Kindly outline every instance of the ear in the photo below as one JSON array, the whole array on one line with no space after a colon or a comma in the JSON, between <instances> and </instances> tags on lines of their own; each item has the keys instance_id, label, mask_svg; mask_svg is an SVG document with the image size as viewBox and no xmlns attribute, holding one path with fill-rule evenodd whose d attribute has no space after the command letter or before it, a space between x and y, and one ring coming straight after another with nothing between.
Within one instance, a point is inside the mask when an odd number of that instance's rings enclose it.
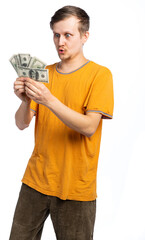
<instances>
[{"instance_id":1,"label":"ear","mask_svg":"<svg viewBox=\"0 0 145 240\"><path fill-rule=\"evenodd\" d=\"M86 31L83 35L82 40L83 44L88 40L89 36L89 31Z\"/></svg>"}]
</instances>

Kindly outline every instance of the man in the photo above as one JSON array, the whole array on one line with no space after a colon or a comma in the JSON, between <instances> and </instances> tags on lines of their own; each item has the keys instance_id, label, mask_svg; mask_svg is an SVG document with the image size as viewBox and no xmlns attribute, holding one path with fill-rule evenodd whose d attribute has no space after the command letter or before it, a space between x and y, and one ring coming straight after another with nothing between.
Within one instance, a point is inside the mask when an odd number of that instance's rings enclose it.
<instances>
[{"instance_id":1,"label":"man","mask_svg":"<svg viewBox=\"0 0 145 240\"><path fill-rule=\"evenodd\" d=\"M36 116L35 131L35 146L29 161L22 180L22 185L14 216L11 232L10 240L40 239L45 220L50 214L56 235L58 240L89 240L93 239L93 235L96 210L96 186L98 159L100 146L102 123L103 118L111 119L113 115L113 107L114 103L113 94L113 83L111 71L107 68L85 58L83 52L83 46L88 39L89 35L89 17L83 9L72 6L65 6L57 11L51 19L50 26L53 32L53 38L55 46L61 61L45 67L49 70L49 83L41 83L28 78L23 77L17 78L14 84L14 93L22 100L21 104L15 116L17 127L22 130L29 126L33 116Z\"/></svg>"}]
</instances>

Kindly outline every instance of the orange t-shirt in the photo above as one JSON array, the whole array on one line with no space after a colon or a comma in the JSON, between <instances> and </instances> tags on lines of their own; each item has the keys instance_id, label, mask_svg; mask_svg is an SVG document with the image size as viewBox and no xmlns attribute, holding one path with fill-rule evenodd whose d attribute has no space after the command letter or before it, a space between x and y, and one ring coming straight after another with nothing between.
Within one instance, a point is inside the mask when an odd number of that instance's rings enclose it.
<instances>
[{"instance_id":1,"label":"orange t-shirt","mask_svg":"<svg viewBox=\"0 0 145 240\"><path fill-rule=\"evenodd\" d=\"M51 93L64 104L78 113L85 114L86 111L98 112L102 114L102 118L96 131L91 137L87 137L65 125L49 108L41 104L31 101L31 110L36 111L35 132L35 146L26 168L24 175L21 181L29 186L42 193L47 195L56 196L63 200L70 199L70 200L89 201L96 199L97 195L96 191L97 181L97 170L101 136L102 124L103 118L112 119L114 103L113 88L113 80L111 71L106 67L98 64L92 61L89 61L71 73L62 73L57 70L57 63L46 66L49 71L49 83L44 83Z\"/></svg>"}]
</instances>

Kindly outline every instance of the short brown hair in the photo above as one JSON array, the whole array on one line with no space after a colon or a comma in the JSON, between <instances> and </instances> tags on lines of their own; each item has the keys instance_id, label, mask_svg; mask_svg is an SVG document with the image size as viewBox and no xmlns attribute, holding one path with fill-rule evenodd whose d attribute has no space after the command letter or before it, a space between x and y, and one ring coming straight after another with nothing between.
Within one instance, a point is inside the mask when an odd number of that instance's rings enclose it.
<instances>
[{"instance_id":1,"label":"short brown hair","mask_svg":"<svg viewBox=\"0 0 145 240\"><path fill-rule=\"evenodd\" d=\"M57 10L53 16L51 18L50 24L50 28L53 29L53 26L55 23L70 17L73 16L77 17L79 20L79 25L78 29L80 33L81 36L84 32L85 32L89 30L90 23L89 21L90 19L87 13L82 9L78 7L74 6L66 5L68 6L65 6Z\"/></svg>"}]
</instances>

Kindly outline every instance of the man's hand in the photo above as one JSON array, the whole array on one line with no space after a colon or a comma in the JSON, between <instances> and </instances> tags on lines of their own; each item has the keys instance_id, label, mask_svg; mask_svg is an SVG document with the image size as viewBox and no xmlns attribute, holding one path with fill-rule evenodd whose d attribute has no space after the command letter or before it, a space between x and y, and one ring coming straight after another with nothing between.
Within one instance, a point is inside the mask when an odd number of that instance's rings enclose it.
<instances>
[{"instance_id":1,"label":"man's hand","mask_svg":"<svg viewBox=\"0 0 145 240\"><path fill-rule=\"evenodd\" d=\"M48 106L48 103L53 100L53 96L49 90L44 84L40 82L36 82L36 81L30 78L25 78L25 83L24 81L25 87L25 92L27 96L39 104L44 104L42 105Z\"/></svg>"},{"instance_id":2,"label":"man's hand","mask_svg":"<svg viewBox=\"0 0 145 240\"><path fill-rule=\"evenodd\" d=\"M25 78L23 77L19 77L19 79L18 77L14 83L14 92L16 95L16 96L20 98L23 102L30 103L31 99L26 95L25 90Z\"/></svg>"}]
</instances>

